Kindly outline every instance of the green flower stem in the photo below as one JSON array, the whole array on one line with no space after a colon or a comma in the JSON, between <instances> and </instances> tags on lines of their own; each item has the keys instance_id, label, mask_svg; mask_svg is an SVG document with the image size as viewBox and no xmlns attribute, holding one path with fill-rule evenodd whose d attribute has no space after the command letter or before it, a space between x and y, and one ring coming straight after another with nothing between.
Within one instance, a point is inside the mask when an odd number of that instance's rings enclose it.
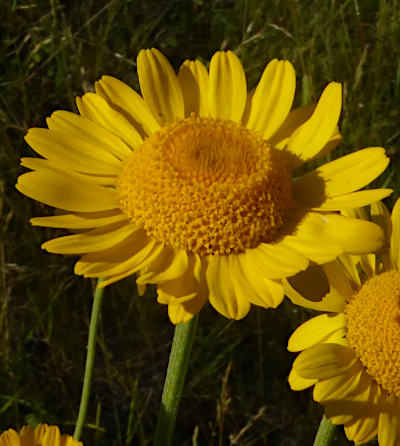
<instances>
[{"instance_id":1,"label":"green flower stem","mask_svg":"<svg viewBox=\"0 0 400 446\"><path fill-rule=\"evenodd\" d=\"M163 392L157 422L156 430L154 440L154 446L170 446L174 429L179 404L182 394L186 372L188 367L191 350L199 316L195 316L186 323L180 323L176 325L174 335Z\"/></svg>"},{"instance_id":2,"label":"green flower stem","mask_svg":"<svg viewBox=\"0 0 400 446\"><path fill-rule=\"evenodd\" d=\"M84 377L80 406L77 420L73 437L75 441L80 439L86 417L92 382L95 357L96 339L96 335L100 314L103 296L104 292L104 288L98 288L103 279L99 279L97 283L95 291L90 323L88 340L87 353Z\"/></svg>"},{"instance_id":3,"label":"green flower stem","mask_svg":"<svg viewBox=\"0 0 400 446\"><path fill-rule=\"evenodd\" d=\"M334 425L323 415L314 442L313 446L329 446L333 438L333 436L336 426Z\"/></svg>"}]
</instances>

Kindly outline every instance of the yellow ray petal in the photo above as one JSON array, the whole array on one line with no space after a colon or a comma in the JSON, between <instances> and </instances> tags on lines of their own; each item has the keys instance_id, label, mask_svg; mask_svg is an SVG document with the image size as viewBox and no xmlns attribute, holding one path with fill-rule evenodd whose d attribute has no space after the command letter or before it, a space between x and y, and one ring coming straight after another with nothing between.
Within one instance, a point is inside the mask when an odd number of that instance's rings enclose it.
<instances>
[{"instance_id":1,"label":"yellow ray petal","mask_svg":"<svg viewBox=\"0 0 400 446\"><path fill-rule=\"evenodd\" d=\"M379 201L371 204L371 220L382 228L384 232L386 241L390 243L392 228L391 215L387 207L381 202Z\"/></svg>"},{"instance_id":2,"label":"yellow ray petal","mask_svg":"<svg viewBox=\"0 0 400 446\"><path fill-rule=\"evenodd\" d=\"M190 292L187 294L183 294L180 292L182 295L177 297L173 295L165 293L161 288L157 287L157 303L165 305L173 305L182 304L188 302L196 297L199 293L199 285L198 283L196 291ZM174 282L178 283L183 284L183 280L179 279L170 282ZM174 292L174 290L171 291ZM181 286L180 287L182 290Z\"/></svg>"},{"instance_id":3,"label":"yellow ray petal","mask_svg":"<svg viewBox=\"0 0 400 446\"><path fill-rule=\"evenodd\" d=\"M242 125L245 127L247 127L247 123L251 112L252 106L253 97L255 92L255 88L247 93L246 100L246 102L241 121L242 121Z\"/></svg>"},{"instance_id":4,"label":"yellow ray petal","mask_svg":"<svg viewBox=\"0 0 400 446\"><path fill-rule=\"evenodd\" d=\"M128 270L123 273L112 276L104 280L100 283L99 288L104 288L109 285L131 276L137 271L137 268L133 268L129 270ZM94 276L97 277L103 277L101 276Z\"/></svg>"},{"instance_id":5,"label":"yellow ray petal","mask_svg":"<svg viewBox=\"0 0 400 446\"><path fill-rule=\"evenodd\" d=\"M237 56L231 51L224 52L218 51L213 56L210 62L209 75L208 106L208 110L212 117L231 120L238 122L241 120L245 106L247 93L246 84L246 80L243 68Z\"/></svg>"},{"instance_id":6,"label":"yellow ray petal","mask_svg":"<svg viewBox=\"0 0 400 446\"><path fill-rule=\"evenodd\" d=\"M112 283L123 278L131 275L147 267L147 265L155 260L159 256L163 249L163 245L152 239L142 250L137 252L126 261L118 265L111 266L106 264L95 264L95 268L87 269L84 273L84 277L106 277L111 275L111 279L108 279L108 283ZM97 266L97 271L94 270ZM103 272L98 270L103 269Z\"/></svg>"},{"instance_id":7,"label":"yellow ray petal","mask_svg":"<svg viewBox=\"0 0 400 446\"><path fill-rule=\"evenodd\" d=\"M354 218L356 218L364 220L369 220L369 216L364 208L360 207L362 208L346 209L342 210L341 213L343 215L347 217Z\"/></svg>"},{"instance_id":8,"label":"yellow ray petal","mask_svg":"<svg viewBox=\"0 0 400 446\"><path fill-rule=\"evenodd\" d=\"M383 230L372 222L345 217L337 214L321 214L314 212L310 212L305 215L297 226L293 233L282 238L280 243L300 252L312 260L317 263L325 263L335 259L339 255L343 253L356 254L362 254L376 251L384 244Z\"/></svg>"},{"instance_id":9,"label":"yellow ray petal","mask_svg":"<svg viewBox=\"0 0 400 446\"><path fill-rule=\"evenodd\" d=\"M334 424L342 424L353 423L363 416L364 413L368 406L369 397L373 391L374 382L369 377L365 377L365 373L361 375L361 383L358 387L360 391L356 394L354 394L345 399L336 399L324 401L325 413L326 417Z\"/></svg>"},{"instance_id":10,"label":"yellow ray petal","mask_svg":"<svg viewBox=\"0 0 400 446\"><path fill-rule=\"evenodd\" d=\"M342 274L349 280L350 286L354 289L358 289L361 285L361 281L360 279L356 261L355 260L358 256L343 255L338 258L340 263L342 266L340 269L340 274L344 273ZM326 272L329 274L329 271Z\"/></svg>"},{"instance_id":11,"label":"yellow ray petal","mask_svg":"<svg viewBox=\"0 0 400 446\"><path fill-rule=\"evenodd\" d=\"M392 229L391 215L386 206L381 202L380 201L371 204L371 220L380 226L384 232L385 240L385 244L381 249L379 253L382 262L386 271L394 268L393 267L390 251L390 244Z\"/></svg>"},{"instance_id":12,"label":"yellow ray petal","mask_svg":"<svg viewBox=\"0 0 400 446\"><path fill-rule=\"evenodd\" d=\"M142 137L150 135L156 132L160 129L160 125L156 120L147 106L143 98L135 91L126 84L115 78L110 76L103 76L95 85L97 94L110 103L113 108L119 112L138 130Z\"/></svg>"},{"instance_id":13,"label":"yellow ray petal","mask_svg":"<svg viewBox=\"0 0 400 446\"><path fill-rule=\"evenodd\" d=\"M330 287L327 277L322 267L319 265L310 264L306 270L300 272L293 276L286 278L291 287L304 297L312 301L321 301L325 295L329 293Z\"/></svg>"},{"instance_id":14,"label":"yellow ray petal","mask_svg":"<svg viewBox=\"0 0 400 446\"><path fill-rule=\"evenodd\" d=\"M190 116L190 113L194 113L201 116L206 116L207 112L208 81L208 72L204 65L199 61L194 61L186 60L180 68L178 75L178 80L182 89L185 111L185 117Z\"/></svg>"},{"instance_id":15,"label":"yellow ray petal","mask_svg":"<svg viewBox=\"0 0 400 446\"><path fill-rule=\"evenodd\" d=\"M170 319L173 324L177 324L182 322L186 322L199 312L207 301L208 297L206 293L200 293L195 297L189 300L181 303L171 304L168 305L168 314Z\"/></svg>"},{"instance_id":16,"label":"yellow ray petal","mask_svg":"<svg viewBox=\"0 0 400 446\"><path fill-rule=\"evenodd\" d=\"M291 233L281 239L280 244L301 254L314 262L322 264L331 261L343 252L343 248L335 240L330 237L329 230L327 231L330 221L323 217L324 215L312 212L310 212L301 217L299 216L300 221Z\"/></svg>"},{"instance_id":17,"label":"yellow ray petal","mask_svg":"<svg viewBox=\"0 0 400 446\"><path fill-rule=\"evenodd\" d=\"M346 424L344 428L346 435L348 439L355 442L355 444L366 444L371 440L376 437L378 430L378 424L379 414L374 413L369 416L365 416L352 423Z\"/></svg>"},{"instance_id":18,"label":"yellow ray petal","mask_svg":"<svg viewBox=\"0 0 400 446\"><path fill-rule=\"evenodd\" d=\"M180 305L193 299L197 296L198 292L194 291L192 292L188 291L188 294L183 294L178 297L172 295L165 292L159 287L157 287L157 302L161 304L168 305L173 305L180 304ZM183 281L178 279L179 280L172 281L176 283L176 284L180 284L179 288L181 291ZM182 294L182 292L178 293ZM174 290L171 291L174 292Z\"/></svg>"},{"instance_id":19,"label":"yellow ray petal","mask_svg":"<svg viewBox=\"0 0 400 446\"><path fill-rule=\"evenodd\" d=\"M362 367L360 362L356 362L346 373L324 380L320 380L315 386L313 392L313 397L315 401L320 402L327 400L344 399L359 386L362 373Z\"/></svg>"},{"instance_id":20,"label":"yellow ray petal","mask_svg":"<svg viewBox=\"0 0 400 446\"><path fill-rule=\"evenodd\" d=\"M207 282L209 289L209 299L212 306L220 313L226 317L232 319L241 319L245 317L249 311L250 305L248 299L244 298L242 294L238 294L235 289L232 279L231 270L230 272L228 257L224 255L215 255L211 257L206 273Z\"/></svg>"},{"instance_id":21,"label":"yellow ray petal","mask_svg":"<svg viewBox=\"0 0 400 446\"><path fill-rule=\"evenodd\" d=\"M273 279L268 279L248 272L246 276L251 282L251 287L253 291L250 293L248 293L248 298L250 303L266 308L275 308L280 305L283 300L284 296L284 291L282 283L280 279L275 280Z\"/></svg>"},{"instance_id":22,"label":"yellow ray petal","mask_svg":"<svg viewBox=\"0 0 400 446\"><path fill-rule=\"evenodd\" d=\"M370 254L366 255L363 255L359 256L360 262L359 264L362 269L366 275L366 276L370 278L374 276L376 272L376 270L377 258L375 254Z\"/></svg>"},{"instance_id":23,"label":"yellow ray petal","mask_svg":"<svg viewBox=\"0 0 400 446\"><path fill-rule=\"evenodd\" d=\"M41 170L24 174L18 177L18 181L15 187L22 193L27 196L48 205L69 211L76 212L95 212L119 208L119 201L116 191L113 189L79 181L75 178L60 172L48 170Z\"/></svg>"},{"instance_id":24,"label":"yellow ray petal","mask_svg":"<svg viewBox=\"0 0 400 446\"><path fill-rule=\"evenodd\" d=\"M45 446L60 446L61 437L59 428L56 426L49 426L43 438L42 445Z\"/></svg>"},{"instance_id":25,"label":"yellow ray petal","mask_svg":"<svg viewBox=\"0 0 400 446\"><path fill-rule=\"evenodd\" d=\"M388 396L384 406L384 409L381 413L379 419L378 435L378 439L379 445L386 446L398 446L400 443L400 419L399 415L400 411L400 407L399 400L393 395Z\"/></svg>"},{"instance_id":26,"label":"yellow ray petal","mask_svg":"<svg viewBox=\"0 0 400 446\"><path fill-rule=\"evenodd\" d=\"M329 240L321 234L316 233L316 237L308 236L301 234L297 237L295 236L285 237L284 242L281 242L281 245L291 249L296 253L300 253L310 260L319 264L331 261L344 251L343 249L332 241Z\"/></svg>"},{"instance_id":27,"label":"yellow ray petal","mask_svg":"<svg viewBox=\"0 0 400 446\"><path fill-rule=\"evenodd\" d=\"M270 142L276 149L280 150L282 156L289 170L292 170L300 166L305 162L297 155L287 149L287 145L289 140L290 134L287 137L285 132L293 131L291 127L295 125L296 121L287 129L283 132L282 137L286 135L285 139L275 138L275 134L270 138ZM320 158L324 156L334 150L341 141L342 137L339 131L338 126L336 126L335 130L324 147L311 158L307 160L309 162ZM279 129L277 134L281 134L281 130ZM285 123L281 128L283 129L286 125ZM300 109L308 107L309 106L304 106ZM301 122L299 126L303 123Z\"/></svg>"},{"instance_id":28,"label":"yellow ray petal","mask_svg":"<svg viewBox=\"0 0 400 446\"><path fill-rule=\"evenodd\" d=\"M325 343L315 345L300 353L295 360L292 366L301 377L311 379L325 379L345 373L348 369L352 367L357 360L357 357L352 349L333 343L329 344Z\"/></svg>"},{"instance_id":29,"label":"yellow ray petal","mask_svg":"<svg viewBox=\"0 0 400 446\"><path fill-rule=\"evenodd\" d=\"M292 390L298 391L303 390L310 387L316 383L318 381L315 379L306 379L299 376L294 369L292 369L289 375L288 380L290 386Z\"/></svg>"},{"instance_id":30,"label":"yellow ray petal","mask_svg":"<svg viewBox=\"0 0 400 446\"><path fill-rule=\"evenodd\" d=\"M355 386L348 394L347 398L348 400L363 401L367 401L368 397L370 393L372 380L370 376L366 371L359 360L358 362L361 366L361 374L358 381L356 381ZM349 347L349 343L347 346Z\"/></svg>"},{"instance_id":31,"label":"yellow ray petal","mask_svg":"<svg viewBox=\"0 0 400 446\"><path fill-rule=\"evenodd\" d=\"M327 338L321 342L324 344L332 344L332 343L340 345L344 347L350 348L350 344L346 338L347 330L346 328L342 328L335 332Z\"/></svg>"},{"instance_id":32,"label":"yellow ray petal","mask_svg":"<svg viewBox=\"0 0 400 446\"><path fill-rule=\"evenodd\" d=\"M174 280L184 275L188 267L188 256L185 250L181 249L174 249L168 246L165 246L162 253L155 261L148 265L145 272L141 272L139 277L137 279L137 284L153 283L160 284L167 281Z\"/></svg>"},{"instance_id":33,"label":"yellow ray petal","mask_svg":"<svg viewBox=\"0 0 400 446\"><path fill-rule=\"evenodd\" d=\"M305 162L298 156L287 150L286 147L289 139L288 137L280 141L273 146L281 151L281 155L284 159L287 166L289 170L295 169ZM312 161L322 157L334 150L341 141L342 137L337 126L336 127L334 132L324 147L317 153L311 158L306 161ZM274 134L273 136L271 139L274 139Z\"/></svg>"},{"instance_id":34,"label":"yellow ray petal","mask_svg":"<svg viewBox=\"0 0 400 446\"><path fill-rule=\"evenodd\" d=\"M13 429L9 429L1 433L1 439L2 443L1 446L13 446L20 445L20 437L17 432Z\"/></svg>"},{"instance_id":35,"label":"yellow ray petal","mask_svg":"<svg viewBox=\"0 0 400 446\"><path fill-rule=\"evenodd\" d=\"M294 352L304 350L319 343L336 331L346 326L346 316L342 313L333 315L323 314L315 317L307 321L297 328L288 341L288 350Z\"/></svg>"},{"instance_id":36,"label":"yellow ray petal","mask_svg":"<svg viewBox=\"0 0 400 446\"><path fill-rule=\"evenodd\" d=\"M396 202L392 211L392 215L391 219L392 223L392 230L390 242L390 254L392 262L394 268L400 271L400 198Z\"/></svg>"},{"instance_id":37,"label":"yellow ray petal","mask_svg":"<svg viewBox=\"0 0 400 446\"><path fill-rule=\"evenodd\" d=\"M324 147L312 157L309 161L315 160L320 158L328 154L335 149L342 140L343 138L339 131L339 127L337 126L336 126L333 133Z\"/></svg>"},{"instance_id":38,"label":"yellow ray petal","mask_svg":"<svg viewBox=\"0 0 400 446\"><path fill-rule=\"evenodd\" d=\"M49 252L63 254L77 254L93 252L103 250L109 248L118 244L138 229L134 225L123 223L117 223L108 226L94 229L83 233L66 236L53 239L42 244L42 248Z\"/></svg>"},{"instance_id":39,"label":"yellow ray petal","mask_svg":"<svg viewBox=\"0 0 400 446\"><path fill-rule=\"evenodd\" d=\"M123 160L130 156L132 149L119 138L111 132L97 123L80 115L71 112L60 110L53 113L50 118L46 119L49 129L69 135L88 142L92 145L94 145L110 153Z\"/></svg>"},{"instance_id":40,"label":"yellow ray petal","mask_svg":"<svg viewBox=\"0 0 400 446\"><path fill-rule=\"evenodd\" d=\"M57 228L76 229L89 229L128 220L126 216L119 211L115 210L110 212L102 213L92 213L70 214L42 217L35 217L30 219L30 223L34 226L40 226Z\"/></svg>"},{"instance_id":41,"label":"yellow ray petal","mask_svg":"<svg viewBox=\"0 0 400 446\"><path fill-rule=\"evenodd\" d=\"M282 301L284 296L282 284L277 282L269 280L254 273L247 263L246 260L246 256L242 254L237 255L233 254L228 259L233 285L238 296L242 296L243 299L247 300L251 303L267 308L271 307L276 308Z\"/></svg>"},{"instance_id":42,"label":"yellow ray petal","mask_svg":"<svg viewBox=\"0 0 400 446\"><path fill-rule=\"evenodd\" d=\"M114 246L85 254L75 265L75 273L84 275L89 277L104 277L114 275L122 274L126 271L136 267L135 272L140 270L142 264L153 252L157 250L160 244L155 239L148 237L143 229L137 228L134 232Z\"/></svg>"},{"instance_id":43,"label":"yellow ray petal","mask_svg":"<svg viewBox=\"0 0 400 446\"><path fill-rule=\"evenodd\" d=\"M383 199L390 195L394 191L391 189L373 189L371 190L367 190L359 191L337 196L325 198L325 199L320 195L301 196L296 193L296 198L299 204L306 207L306 208L321 211L338 211L360 207L370 204Z\"/></svg>"},{"instance_id":44,"label":"yellow ray petal","mask_svg":"<svg viewBox=\"0 0 400 446\"><path fill-rule=\"evenodd\" d=\"M298 252L292 250L291 248L279 243L275 244L268 244L262 243L255 248L246 250L244 254L246 258L246 261L256 274L271 279L277 279L289 276L294 274L301 270L305 269L308 265L308 260Z\"/></svg>"},{"instance_id":45,"label":"yellow ray petal","mask_svg":"<svg viewBox=\"0 0 400 446\"><path fill-rule=\"evenodd\" d=\"M102 282L100 286L101 288L136 273L156 259L158 255L162 252L163 246L153 239L143 248L132 252L128 259L123 261L120 263L111 263L106 261L102 262L87 262L87 257L83 256L81 261L77 262L75 269L75 274L81 274L85 277L106 277L107 279Z\"/></svg>"},{"instance_id":46,"label":"yellow ray petal","mask_svg":"<svg viewBox=\"0 0 400 446\"><path fill-rule=\"evenodd\" d=\"M43 442L43 439L46 433L49 426L48 425L44 423L40 423L35 429L34 431L37 443L38 441L39 443L39 444Z\"/></svg>"},{"instance_id":47,"label":"yellow ray petal","mask_svg":"<svg viewBox=\"0 0 400 446\"><path fill-rule=\"evenodd\" d=\"M23 157L21 160L21 166L34 170L46 171L55 172L60 171L67 175L73 182L75 178L76 179L81 182L104 186L116 186L117 180L117 175L98 175L83 173L79 173L70 169L66 165L61 163L58 161L50 160L39 158L27 158Z\"/></svg>"},{"instance_id":48,"label":"yellow ray petal","mask_svg":"<svg viewBox=\"0 0 400 446\"><path fill-rule=\"evenodd\" d=\"M321 217L328 223L325 230L327 235L340 245L341 245L345 253L354 254L363 254L376 251L383 245L384 241L383 233L380 227L371 222L343 217L337 214L326 214Z\"/></svg>"},{"instance_id":49,"label":"yellow ray petal","mask_svg":"<svg viewBox=\"0 0 400 446\"><path fill-rule=\"evenodd\" d=\"M275 308L283 301L284 295L284 288L281 280L268 279L264 279L265 287L268 288L272 301L271 305L269 305L273 308Z\"/></svg>"},{"instance_id":50,"label":"yellow ray petal","mask_svg":"<svg viewBox=\"0 0 400 446\"><path fill-rule=\"evenodd\" d=\"M269 138L269 142L274 146L280 149L282 149L286 146L289 139L292 134L311 117L317 105L318 104L311 104L296 108L290 111L287 117L283 123L277 131Z\"/></svg>"},{"instance_id":51,"label":"yellow ray petal","mask_svg":"<svg viewBox=\"0 0 400 446\"><path fill-rule=\"evenodd\" d=\"M379 175L387 167L389 160L386 156L383 148L376 147L360 150L323 165L298 179L295 184L293 192L296 199L304 205L308 203L312 206L317 206L322 204L326 198L347 194L357 190L367 185Z\"/></svg>"},{"instance_id":52,"label":"yellow ray petal","mask_svg":"<svg viewBox=\"0 0 400 446\"><path fill-rule=\"evenodd\" d=\"M29 426L22 426L22 427L19 434L21 439L16 442L18 443L11 443L3 442L5 443L0 442L0 446L5 446L22 445L28 445L26 446L34 445L38 443L38 439L36 438L35 431L32 427L28 425ZM1 440L3 440L4 439L0 436Z\"/></svg>"},{"instance_id":53,"label":"yellow ray petal","mask_svg":"<svg viewBox=\"0 0 400 446\"><path fill-rule=\"evenodd\" d=\"M316 107L311 117L300 127L293 133L287 143L286 150L293 153L302 160L305 161L315 157L324 147L327 144L334 132L339 118L341 107L341 97L342 91L340 83L332 82L327 86L322 94Z\"/></svg>"},{"instance_id":54,"label":"yellow ray petal","mask_svg":"<svg viewBox=\"0 0 400 446\"><path fill-rule=\"evenodd\" d=\"M105 99L94 93L87 93L81 98L76 98L77 106L81 115L91 120L96 122L113 133L128 145L132 149L134 149L142 143L142 138L139 133L131 123L120 113L112 108Z\"/></svg>"},{"instance_id":55,"label":"yellow ray petal","mask_svg":"<svg viewBox=\"0 0 400 446\"><path fill-rule=\"evenodd\" d=\"M52 161L53 163L62 165L64 168L91 174L116 175L121 171L121 161L105 150L84 140L52 130L37 128L33 128L28 131L25 139L30 146L40 155Z\"/></svg>"},{"instance_id":56,"label":"yellow ray petal","mask_svg":"<svg viewBox=\"0 0 400 446\"><path fill-rule=\"evenodd\" d=\"M253 129L261 134L264 139L269 139L281 125L286 118L291 108L294 96L296 83L295 71L292 65L289 61L273 59L266 67L252 97L251 104L251 108L248 120L245 124L247 128Z\"/></svg>"},{"instance_id":57,"label":"yellow ray petal","mask_svg":"<svg viewBox=\"0 0 400 446\"><path fill-rule=\"evenodd\" d=\"M288 298L296 305L320 311L336 312L338 313L343 311L345 307L346 301L341 295L336 292L331 292L321 298L321 299L313 301L305 298L298 293L290 284L287 280L283 280L283 284L285 293Z\"/></svg>"},{"instance_id":58,"label":"yellow ray petal","mask_svg":"<svg viewBox=\"0 0 400 446\"><path fill-rule=\"evenodd\" d=\"M367 442L376 436L378 429L379 411L380 407L381 393L378 385L375 383L371 387L371 389L367 404L365 404L365 408L360 416L357 420L345 424L345 432L348 439L358 444Z\"/></svg>"},{"instance_id":59,"label":"yellow ray petal","mask_svg":"<svg viewBox=\"0 0 400 446\"><path fill-rule=\"evenodd\" d=\"M341 296L348 301L360 285L360 280L356 269L350 272L343 264L341 261L337 260L336 261L328 263L322 266L328 279L330 284L331 290L335 292ZM358 281L354 280L353 273L355 274ZM343 256L339 259L342 260L344 256Z\"/></svg>"},{"instance_id":60,"label":"yellow ray petal","mask_svg":"<svg viewBox=\"0 0 400 446\"><path fill-rule=\"evenodd\" d=\"M366 373L362 370L360 381L356 389L346 399L340 399L326 400L323 402L325 409L325 414L333 424L343 424L352 423L361 417L362 417L369 404L370 395L377 391L372 387L377 386Z\"/></svg>"},{"instance_id":61,"label":"yellow ray petal","mask_svg":"<svg viewBox=\"0 0 400 446\"><path fill-rule=\"evenodd\" d=\"M199 256L194 253L188 253L188 264L185 272L176 278L162 283L157 286L158 292L158 299L160 302L168 304L173 303L177 303L189 300L195 297L200 292L202 284L204 280L204 266Z\"/></svg>"},{"instance_id":62,"label":"yellow ray petal","mask_svg":"<svg viewBox=\"0 0 400 446\"><path fill-rule=\"evenodd\" d=\"M138 55L137 62L137 69L141 91L146 103L156 120L161 124L165 124L172 123L176 118L184 118L184 104L181 89L176 75L172 67L169 62L159 50L153 48L150 50L141 50Z\"/></svg>"},{"instance_id":63,"label":"yellow ray petal","mask_svg":"<svg viewBox=\"0 0 400 446\"><path fill-rule=\"evenodd\" d=\"M324 401L324 414L329 420L332 424L338 425L346 423L353 422L358 419L358 415L356 411L360 403L352 400L335 400L333 401Z\"/></svg>"}]
</instances>

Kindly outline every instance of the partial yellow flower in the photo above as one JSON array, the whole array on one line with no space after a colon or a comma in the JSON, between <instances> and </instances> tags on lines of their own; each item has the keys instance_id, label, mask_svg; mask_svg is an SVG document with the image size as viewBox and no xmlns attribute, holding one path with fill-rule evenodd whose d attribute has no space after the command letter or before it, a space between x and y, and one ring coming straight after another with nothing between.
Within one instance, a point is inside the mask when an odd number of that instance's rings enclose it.
<instances>
[{"instance_id":1,"label":"partial yellow flower","mask_svg":"<svg viewBox=\"0 0 400 446\"><path fill-rule=\"evenodd\" d=\"M371 218L383 227L389 247L380 252L378 256L372 254L354 257L346 255L322 267L330 283L330 293L319 301L310 302L288 286L289 297L297 304L329 312L318 316L306 322L295 331L289 340L288 350L300 353L294 362L288 379L292 390L301 390L314 385L313 399L323 404L326 416L333 424L343 424L348 439L358 444L368 442L377 435L380 446L396 446L400 443L400 201L398 200L391 215L381 202L371 205ZM368 218L362 209L357 211L359 218Z\"/></svg>"},{"instance_id":2,"label":"partial yellow flower","mask_svg":"<svg viewBox=\"0 0 400 446\"><path fill-rule=\"evenodd\" d=\"M61 210L56 216L30 219L33 225L70 229L78 233L48 241L41 246L49 252L82 255L74 271L87 277L105 277L104 286L136 273L138 285L157 284L159 302L168 305L169 316L174 323L189 320L208 300L218 312L229 318L240 319L248 313L251 304L275 308L283 299L282 279L307 268L310 261L321 264L332 260L342 253L366 253L381 247L383 237L381 229L372 223L342 216L334 211L368 204L391 194L388 189L358 191L373 180L387 167L388 160L382 147L367 148L324 165L298 178L293 172L295 168L332 150L341 140L337 127L341 106L341 85L334 82L327 86L317 104L290 111L295 91L295 71L288 61L275 59L268 64L255 90L248 93L244 71L238 57L230 51L214 53L208 70L200 61L184 61L177 76L166 58L156 48L139 52L137 64L141 95L113 77L105 76L96 83L96 93L88 93L76 100L80 115L58 110L47 121L49 129L31 128L25 139L42 158L22 158L22 165L34 171L20 176L16 187L27 196Z\"/></svg>"},{"instance_id":3,"label":"partial yellow flower","mask_svg":"<svg viewBox=\"0 0 400 446\"><path fill-rule=\"evenodd\" d=\"M40 424L34 429L29 426L23 426L19 434L14 429L10 429L4 432L0 436L0 446L83 446L82 442L74 440L70 435L61 435L58 426L50 426L46 424Z\"/></svg>"}]
</instances>

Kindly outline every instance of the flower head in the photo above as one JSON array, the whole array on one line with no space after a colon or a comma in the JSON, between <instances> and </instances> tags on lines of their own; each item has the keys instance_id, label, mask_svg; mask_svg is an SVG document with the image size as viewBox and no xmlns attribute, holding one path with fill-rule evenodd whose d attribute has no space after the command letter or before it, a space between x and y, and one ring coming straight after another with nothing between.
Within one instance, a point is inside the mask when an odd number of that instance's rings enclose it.
<instances>
[{"instance_id":1,"label":"flower head","mask_svg":"<svg viewBox=\"0 0 400 446\"><path fill-rule=\"evenodd\" d=\"M58 426L50 426L46 424L40 424L34 429L29 426L23 426L19 434L14 429L10 429L4 432L0 436L0 446L21 446L19 445L28 446L83 446L82 442L74 440L70 435L61 435Z\"/></svg>"},{"instance_id":2,"label":"flower head","mask_svg":"<svg viewBox=\"0 0 400 446\"><path fill-rule=\"evenodd\" d=\"M117 79L106 76L96 83L96 93L88 93L76 100L80 115L58 110L47 121L49 129L30 129L25 139L42 158L22 158L22 165L34 170L19 177L17 187L25 195L61 210L56 216L32 218L31 224L69 229L79 233L48 241L42 245L49 252L81 255L74 271L87 277L104 277L104 286L136 273L138 284L156 283L159 303L168 304L169 316L174 323L189 320L208 300L219 313L238 320L248 313L251 304L275 308L283 299L282 279L307 268L310 262L325 263L344 253L358 254L375 250L382 244L382 230L372 223L341 216L334 211L365 205L387 196L391 190L358 191L384 171L388 161L382 148L368 148L326 164L298 178L293 172L295 168L332 150L341 139L337 127L341 106L341 86L337 83L328 84L317 104L290 111L295 91L295 72L290 62L274 60L268 64L255 90L247 93L244 69L233 52L218 52L211 58L209 70L199 61L184 61L177 76L166 58L156 49L140 51L137 63L141 95Z\"/></svg>"},{"instance_id":3,"label":"flower head","mask_svg":"<svg viewBox=\"0 0 400 446\"><path fill-rule=\"evenodd\" d=\"M400 200L398 200L391 216L382 202L371 205L371 218L381 225L386 235L389 247L380 252L378 257L373 254L352 257L345 256L323 267L330 284L330 292L322 300L309 304L292 289L287 292L295 303L329 311L306 322L295 331L289 340L288 349L301 352L294 362L289 378L290 387L295 390L300 390L314 385L313 398L324 406L326 416L335 424L343 424L348 438L358 444L367 442L377 435L380 446L392 446L400 444L400 257ZM365 213L360 209L358 213L361 218L366 218Z\"/></svg>"}]
</instances>

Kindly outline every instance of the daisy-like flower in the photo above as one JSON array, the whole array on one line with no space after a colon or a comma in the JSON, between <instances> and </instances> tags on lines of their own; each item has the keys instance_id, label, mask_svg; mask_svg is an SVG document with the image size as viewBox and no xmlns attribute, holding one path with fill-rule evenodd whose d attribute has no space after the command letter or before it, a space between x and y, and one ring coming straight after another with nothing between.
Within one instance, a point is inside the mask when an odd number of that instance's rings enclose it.
<instances>
[{"instance_id":1,"label":"daisy-like flower","mask_svg":"<svg viewBox=\"0 0 400 446\"><path fill-rule=\"evenodd\" d=\"M29 426L23 426L19 434L14 429L10 429L4 432L0 436L0 446L83 446L82 442L74 440L73 437L65 434L61 435L58 426L50 426L46 424L40 424L34 429Z\"/></svg>"},{"instance_id":2,"label":"daisy-like flower","mask_svg":"<svg viewBox=\"0 0 400 446\"><path fill-rule=\"evenodd\" d=\"M358 257L346 256L323 266L330 285L330 292L322 300L311 303L292 289L288 288L288 294L294 303L329 312L315 317L301 325L289 339L288 349L295 352L302 351L295 360L288 380L293 390L300 390L313 386L313 399L323 404L326 416L333 424L343 424L348 438L358 444L366 442L378 435L379 446L396 446L400 444L400 200L398 200L391 215L381 202L371 205L371 216L384 230L391 247L379 253L379 257L373 254ZM366 218L365 214L359 209L360 218Z\"/></svg>"},{"instance_id":3,"label":"daisy-like flower","mask_svg":"<svg viewBox=\"0 0 400 446\"><path fill-rule=\"evenodd\" d=\"M389 195L390 189L358 191L378 176L387 166L388 160L382 148L367 148L324 165L298 178L293 172L295 168L332 150L341 139L337 126L341 105L341 86L337 83L328 84L317 104L290 111L295 91L295 71L288 61L275 59L268 64L255 90L248 94L244 71L238 57L230 51L214 53L208 71L200 61L184 61L177 76L166 58L156 48L139 52L137 64L141 95L113 77L105 76L96 83L96 93L88 93L76 100L80 115L58 110L47 121L49 129L32 128L25 137L27 141L42 158L22 158L22 165L34 171L20 176L16 187L25 195L62 211L59 215L30 219L33 225L71 229L77 233L48 241L41 246L51 253L82 255L74 271L87 277L104 277L103 287L135 273L139 285L157 284L159 303L168 304L169 318L175 323L189 320L208 301L219 312L229 318L240 319L248 313L251 304L275 308L283 299L282 279L307 268L310 261L320 264L332 260L342 253L361 253L375 251L382 243L382 230L372 223L344 217L334 211L366 205Z\"/></svg>"}]
</instances>

